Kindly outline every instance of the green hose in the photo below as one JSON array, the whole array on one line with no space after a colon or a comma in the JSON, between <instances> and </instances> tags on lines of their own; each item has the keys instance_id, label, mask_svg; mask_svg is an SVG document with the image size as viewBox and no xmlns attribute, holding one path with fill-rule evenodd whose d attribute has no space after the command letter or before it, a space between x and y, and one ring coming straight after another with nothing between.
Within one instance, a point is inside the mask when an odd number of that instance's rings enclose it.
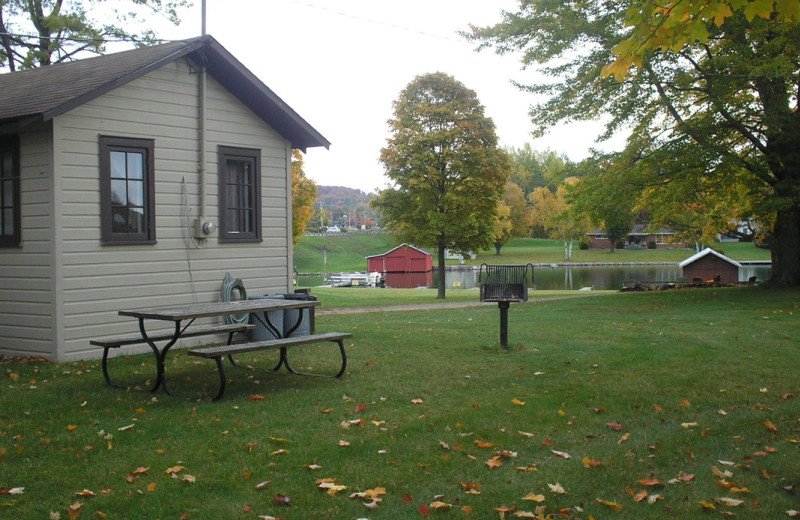
<instances>
[{"instance_id":1,"label":"green hose","mask_svg":"<svg viewBox=\"0 0 800 520\"><path fill-rule=\"evenodd\" d=\"M239 291L239 300L246 300L247 296L245 288L241 279L233 279L230 274L227 271L222 283L221 294L221 302L230 302L233 294L234 289ZM224 324L237 324L241 325L249 323L249 313L244 314L236 315L230 314L224 316Z\"/></svg>"}]
</instances>

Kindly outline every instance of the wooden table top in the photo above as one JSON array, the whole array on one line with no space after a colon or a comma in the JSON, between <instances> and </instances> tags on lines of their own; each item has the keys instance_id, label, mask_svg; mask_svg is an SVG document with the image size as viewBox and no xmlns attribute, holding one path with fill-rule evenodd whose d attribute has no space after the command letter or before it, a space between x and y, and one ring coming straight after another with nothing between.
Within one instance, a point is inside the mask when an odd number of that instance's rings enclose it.
<instances>
[{"instance_id":1,"label":"wooden table top","mask_svg":"<svg viewBox=\"0 0 800 520\"><path fill-rule=\"evenodd\" d=\"M276 299L265 298L263 299L242 300L227 302L221 302L155 307L119 311L118 315L131 317L174 321L206 317L221 316L232 314L240 314L276 310L309 308L319 306L320 302L315 300Z\"/></svg>"}]
</instances>

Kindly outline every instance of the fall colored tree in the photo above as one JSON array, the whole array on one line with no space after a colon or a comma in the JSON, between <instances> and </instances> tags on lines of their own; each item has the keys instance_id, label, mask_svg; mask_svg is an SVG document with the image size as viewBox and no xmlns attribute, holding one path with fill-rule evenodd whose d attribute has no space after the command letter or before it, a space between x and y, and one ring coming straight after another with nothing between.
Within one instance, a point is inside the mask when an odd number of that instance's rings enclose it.
<instances>
[{"instance_id":1,"label":"fall colored tree","mask_svg":"<svg viewBox=\"0 0 800 520\"><path fill-rule=\"evenodd\" d=\"M567 198L567 187L581 182L578 178L572 177L565 180L563 184L557 188L555 192L545 187L536 188L528 197L531 207L531 222L540 225L548 232L550 237L563 242L564 248L565 260L572 260L573 243L589 230L589 220L569 206Z\"/></svg>"},{"instance_id":2,"label":"fall colored tree","mask_svg":"<svg viewBox=\"0 0 800 520\"><path fill-rule=\"evenodd\" d=\"M303 157L300 150L293 150L292 167L292 231L293 245L297 244L305 232L308 224L315 212L314 207L317 195L317 186L315 182L306 176L303 167Z\"/></svg>"},{"instance_id":3,"label":"fall colored tree","mask_svg":"<svg viewBox=\"0 0 800 520\"><path fill-rule=\"evenodd\" d=\"M757 214L766 229L771 252L773 281L781 285L800 286L800 125L797 93L800 89L800 31L796 1L785 2L736 0L669 3L660 7L650 0L618 2L553 2L537 0L520 2L519 12L505 12L503 21L491 27L473 29L472 37L486 46L494 45L499 52L521 51L524 63L538 71L542 81L524 88L546 100L530 108L539 132L561 122L605 118L606 130L600 138L608 138L623 128L631 132L625 148L609 165L621 191L633 185L642 195L657 187L662 197L678 202L693 185L702 186L706 200L725 200L732 185L744 198L732 220L745 220ZM652 35L645 43L630 26L639 27L638 32ZM672 30L680 30L674 41L666 41ZM631 55L614 62L628 51Z\"/></svg>"},{"instance_id":4,"label":"fall colored tree","mask_svg":"<svg viewBox=\"0 0 800 520\"><path fill-rule=\"evenodd\" d=\"M381 191L372 204L382 213L385 227L396 232L399 240L437 249L439 273L444 273L446 249L462 254L486 248L492 243L498 207L510 170L507 155L498 146L494 123L486 116L475 92L445 73L430 73L416 77L400 94L394 105L393 118L389 121L390 135L380 157L392 185ZM439 276L438 298L445 299L445 276Z\"/></svg>"},{"instance_id":5,"label":"fall colored tree","mask_svg":"<svg viewBox=\"0 0 800 520\"><path fill-rule=\"evenodd\" d=\"M151 14L163 16L176 26L180 23L176 10L192 5L188 0L118 0L116 7L121 8L124 3L127 13L120 9L107 10L116 18L110 22L102 22L92 19L89 13L95 8L108 4L102 0L1 0L0 5L0 67L6 67L11 71L47 65L71 60L84 51L101 55L108 40L128 40L142 46L156 42L156 34L151 28L142 26L138 33L132 30Z\"/></svg>"},{"instance_id":6,"label":"fall colored tree","mask_svg":"<svg viewBox=\"0 0 800 520\"><path fill-rule=\"evenodd\" d=\"M530 209L527 202L525 194L520 186L513 182L509 181L505 186L502 200L498 209L498 226L495 232L493 241L496 251L496 255L500 255L501 248L512 239L525 236L529 231L531 226Z\"/></svg>"}]
</instances>

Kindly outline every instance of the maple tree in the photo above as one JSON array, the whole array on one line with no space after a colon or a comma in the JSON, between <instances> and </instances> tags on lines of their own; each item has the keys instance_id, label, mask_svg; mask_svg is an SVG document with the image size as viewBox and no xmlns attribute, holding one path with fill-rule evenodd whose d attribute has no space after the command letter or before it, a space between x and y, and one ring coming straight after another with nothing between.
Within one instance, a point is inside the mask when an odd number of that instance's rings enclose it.
<instances>
[{"instance_id":1,"label":"maple tree","mask_svg":"<svg viewBox=\"0 0 800 520\"><path fill-rule=\"evenodd\" d=\"M499 148L494 123L487 116L475 93L451 76L443 73L431 73L416 77L400 94L394 104L394 116L389 122L390 136L380 158L388 177L393 184L381 191L371 204L383 214L385 227L397 233L400 241L436 248L439 272L444 272L446 250L464 254L486 248L491 244L498 206L510 169L506 153ZM438 299L445 299L445 277L438 277Z\"/></svg>"},{"instance_id":2,"label":"maple tree","mask_svg":"<svg viewBox=\"0 0 800 520\"><path fill-rule=\"evenodd\" d=\"M737 189L736 204L726 217L725 230L755 216L762 225L772 256L773 281L781 285L800 286L800 161L795 150L800 149L800 120L797 92L800 87L800 26L797 19L797 2L730 1L670 2L659 7L652 1L595 2L520 2L519 12L505 12L503 20L494 26L473 29L470 36L484 47L494 45L499 53L521 52L523 63L541 73L541 81L521 87L545 100L532 106L530 112L538 133L563 122L604 118L605 128L601 140L623 131L630 134L624 150L605 162L618 190L635 189L640 195L660 189L658 200L682 201L693 186L701 185L707 206L695 206L697 212L711 212L731 197L730 190ZM675 41L660 40L675 30ZM636 32L653 35L645 41Z\"/></svg>"}]
</instances>

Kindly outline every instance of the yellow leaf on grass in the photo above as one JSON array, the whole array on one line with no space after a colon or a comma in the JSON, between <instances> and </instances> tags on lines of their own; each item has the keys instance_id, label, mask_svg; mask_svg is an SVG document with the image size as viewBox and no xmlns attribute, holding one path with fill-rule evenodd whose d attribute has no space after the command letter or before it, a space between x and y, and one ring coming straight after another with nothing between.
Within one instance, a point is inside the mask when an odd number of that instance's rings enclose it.
<instances>
[{"instance_id":1,"label":"yellow leaf on grass","mask_svg":"<svg viewBox=\"0 0 800 520\"><path fill-rule=\"evenodd\" d=\"M770 432L776 433L779 431L778 429L770 420L766 420L763 424L765 425Z\"/></svg>"},{"instance_id":2,"label":"yellow leaf on grass","mask_svg":"<svg viewBox=\"0 0 800 520\"><path fill-rule=\"evenodd\" d=\"M500 458L501 457L497 456L489 460L484 463L491 469L493 469L497 467L500 467L504 464L499 460Z\"/></svg>"},{"instance_id":3,"label":"yellow leaf on grass","mask_svg":"<svg viewBox=\"0 0 800 520\"><path fill-rule=\"evenodd\" d=\"M423 400L418 398L416 399L411 400L412 404L423 404Z\"/></svg>"},{"instance_id":4,"label":"yellow leaf on grass","mask_svg":"<svg viewBox=\"0 0 800 520\"><path fill-rule=\"evenodd\" d=\"M604 500L597 498L599 499L596 499L597 502L607 506L613 510L616 511L620 511L624 508L621 504L614 502Z\"/></svg>"},{"instance_id":5,"label":"yellow leaf on grass","mask_svg":"<svg viewBox=\"0 0 800 520\"><path fill-rule=\"evenodd\" d=\"M566 492L564 488L559 483L553 484L548 484L550 483L547 484L551 492L558 494L565 494Z\"/></svg>"},{"instance_id":6,"label":"yellow leaf on grass","mask_svg":"<svg viewBox=\"0 0 800 520\"><path fill-rule=\"evenodd\" d=\"M429 507L433 509L448 509L452 507L452 505L450 504L439 501L435 501L430 504Z\"/></svg>"},{"instance_id":7,"label":"yellow leaf on grass","mask_svg":"<svg viewBox=\"0 0 800 520\"><path fill-rule=\"evenodd\" d=\"M663 485L663 483L657 479L646 477L647 478L643 478L638 481L639 484L645 486L659 486Z\"/></svg>"},{"instance_id":8,"label":"yellow leaf on grass","mask_svg":"<svg viewBox=\"0 0 800 520\"><path fill-rule=\"evenodd\" d=\"M83 505L76 501L75 503L68 507L68 516L70 520L74 520L78 518L81 514Z\"/></svg>"},{"instance_id":9,"label":"yellow leaf on grass","mask_svg":"<svg viewBox=\"0 0 800 520\"><path fill-rule=\"evenodd\" d=\"M545 495L537 494L536 494L532 492L530 493L521 499L528 501L532 501L538 503L544 502L546 499Z\"/></svg>"},{"instance_id":10,"label":"yellow leaf on grass","mask_svg":"<svg viewBox=\"0 0 800 520\"><path fill-rule=\"evenodd\" d=\"M524 406L526 402L522 401L521 401L515 398L511 400L512 403L519 406Z\"/></svg>"},{"instance_id":11,"label":"yellow leaf on grass","mask_svg":"<svg viewBox=\"0 0 800 520\"><path fill-rule=\"evenodd\" d=\"M702 500L697 502L701 507L704 510L714 510L717 508L712 503Z\"/></svg>"},{"instance_id":12,"label":"yellow leaf on grass","mask_svg":"<svg viewBox=\"0 0 800 520\"><path fill-rule=\"evenodd\" d=\"M174 466L169 468L165 471L167 474L178 473L185 469L183 466L177 465L179 466Z\"/></svg>"},{"instance_id":13,"label":"yellow leaf on grass","mask_svg":"<svg viewBox=\"0 0 800 520\"><path fill-rule=\"evenodd\" d=\"M148 483L147 489L149 492L153 492L155 491L157 487L157 483L150 483L149 485Z\"/></svg>"},{"instance_id":14,"label":"yellow leaf on grass","mask_svg":"<svg viewBox=\"0 0 800 520\"><path fill-rule=\"evenodd\" d=\"M67 428L68 431L73 431L79 427L75 425L68 425Z\"/></svg>"},{"instance_id":15,"label":"yellow leaf on grass","mask_svg":"<svg viewBox=\"0 0 800 520\"><path fill-rule=\"evenodd\" d=\"M75 493L76 496L92 497L96 496L96 494L90 490L84 489L83 490Z\"/></svg>"}]
</instances>

